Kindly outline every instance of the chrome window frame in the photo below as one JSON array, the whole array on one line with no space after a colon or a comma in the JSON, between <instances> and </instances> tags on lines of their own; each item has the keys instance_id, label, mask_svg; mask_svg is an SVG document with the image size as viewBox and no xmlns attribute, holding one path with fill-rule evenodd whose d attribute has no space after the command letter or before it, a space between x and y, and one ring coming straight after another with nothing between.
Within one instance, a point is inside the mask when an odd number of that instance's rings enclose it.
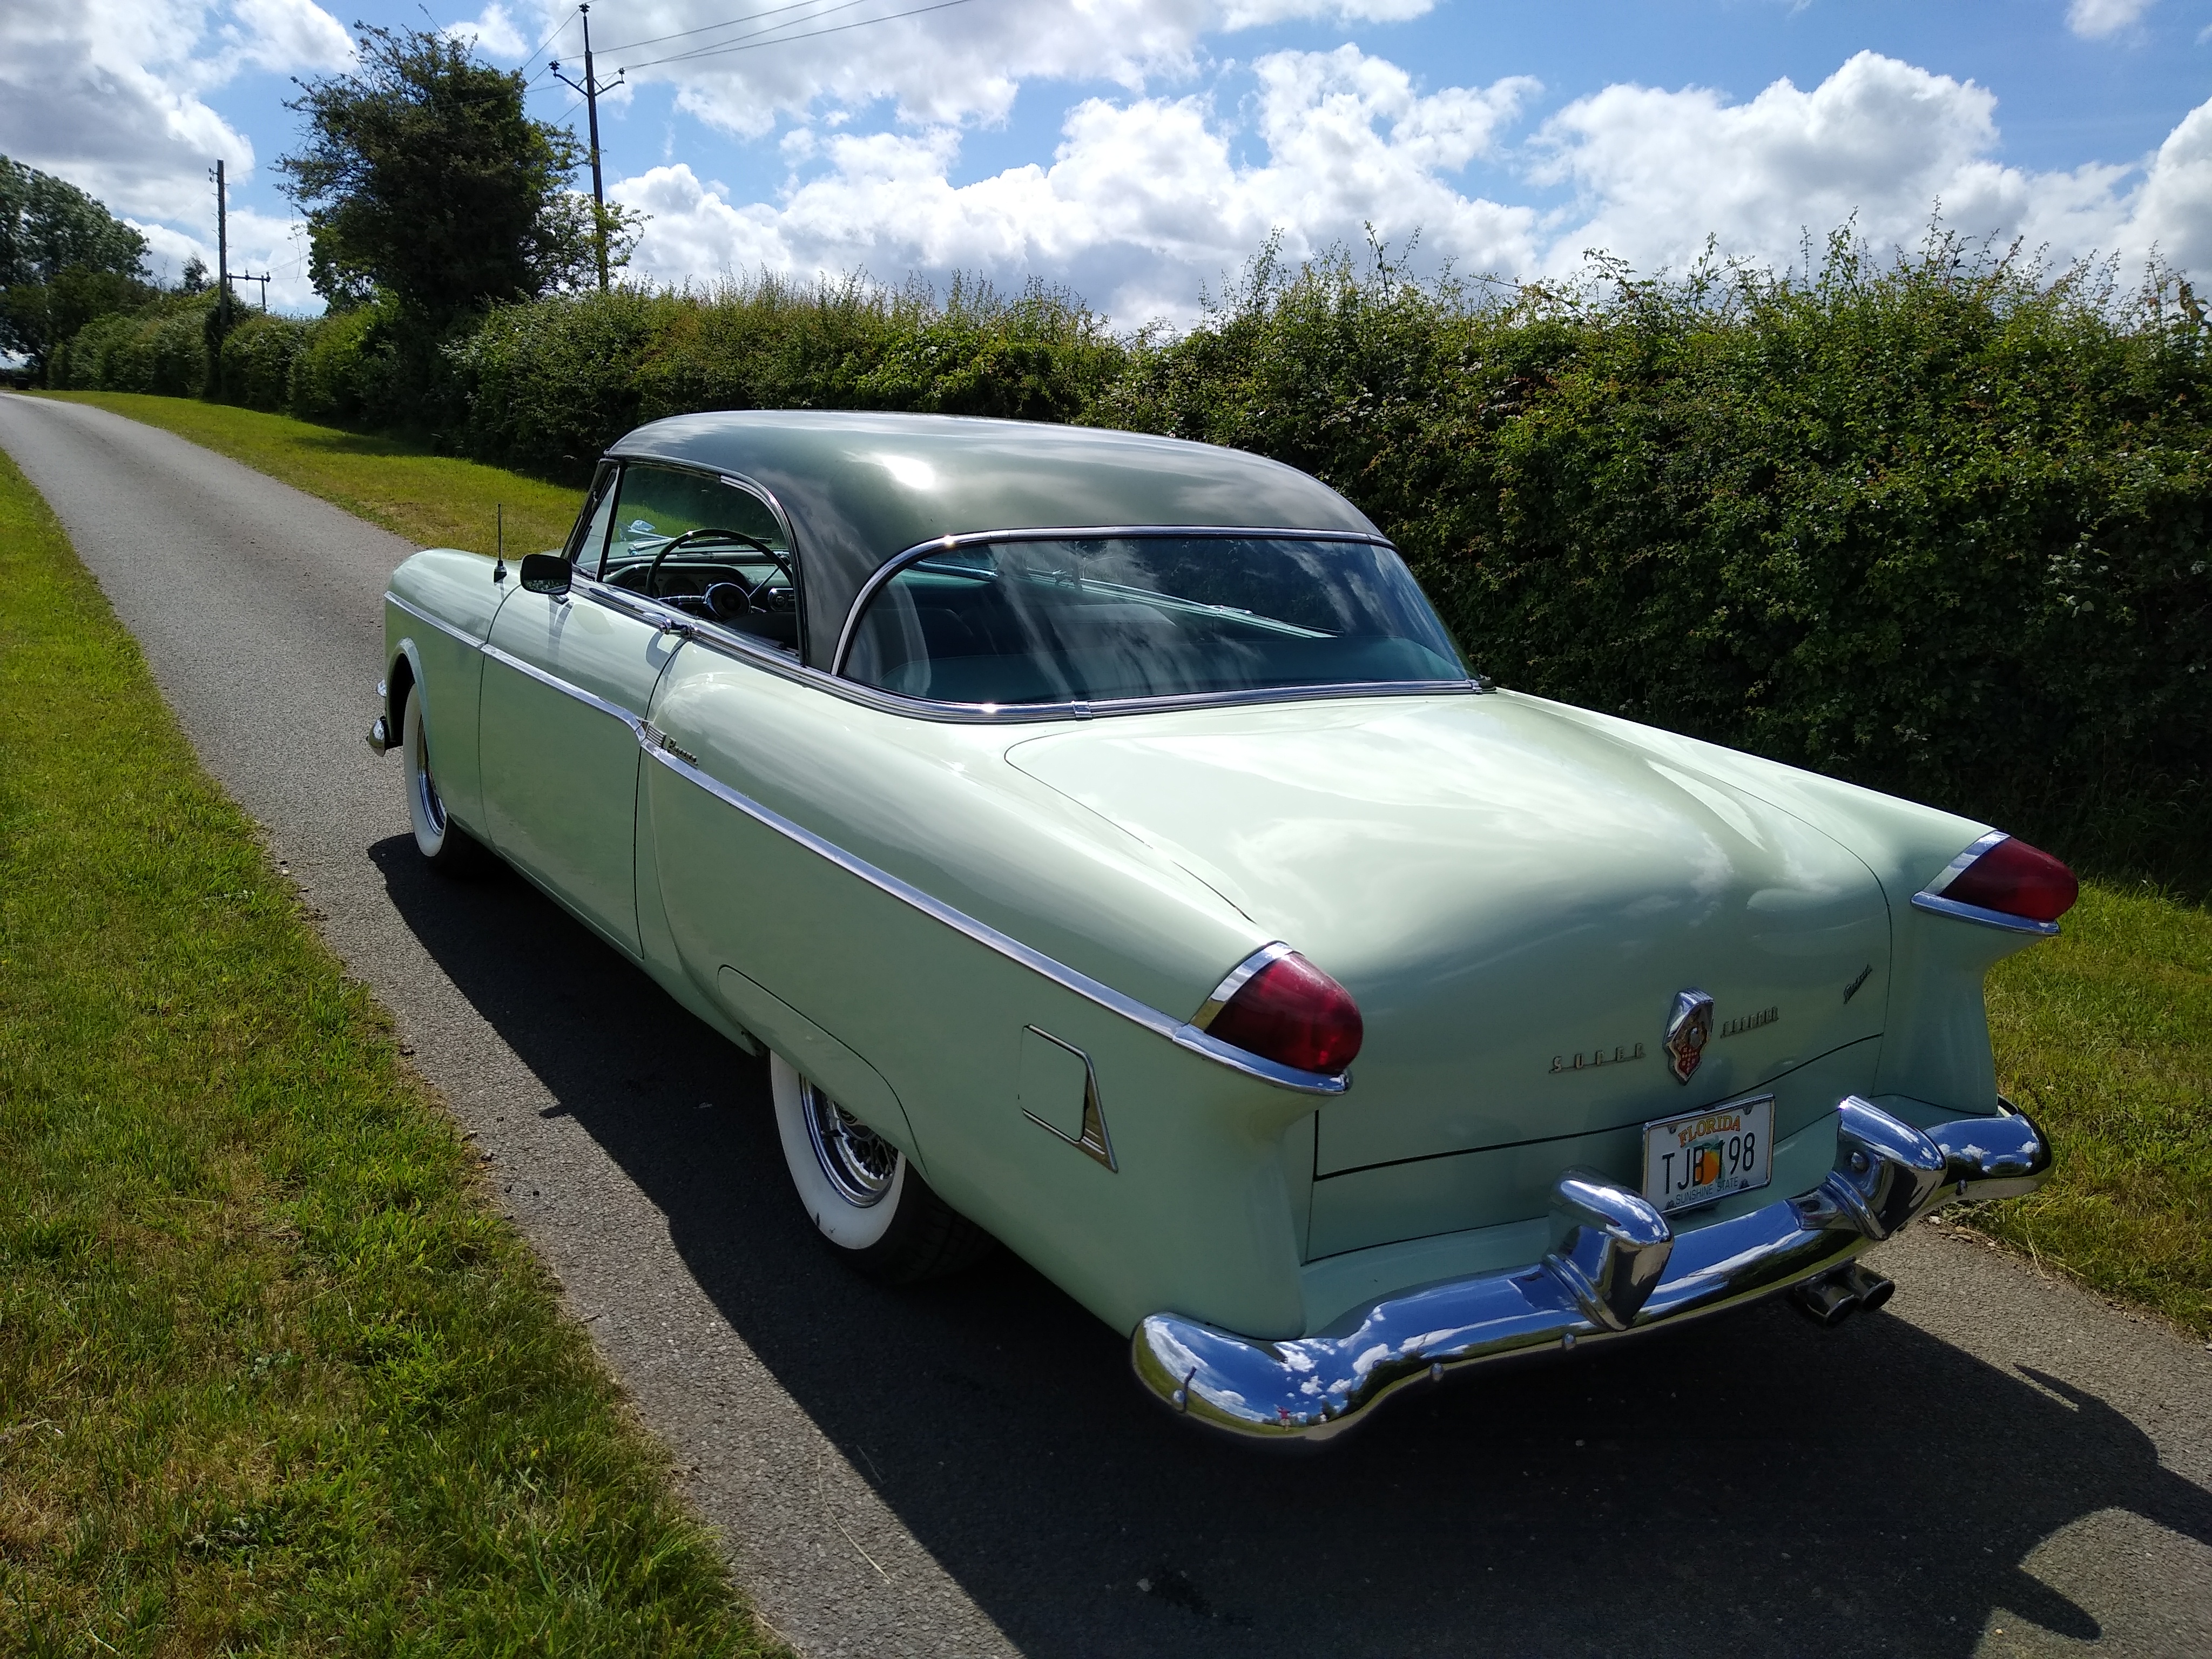
<instances>
[{"instance_id":1,"label":"chrome window frame","mask_svg":"<svg viewBox=\"0 0 2212 1659\"><path fill-rule=\"evenodd\" d=\"M769 510L786 545L782 550L790 561L799 623L797 665L804 667L809 632L805 599L805 556L792 520L771 489L741 474L651 457L609 457L617 470L614 486L618 504L622 481L631 467L647 467L690 474L748 494ZM741 635L643 594L603 580L596 573L586 573L572 562L572 580L583 584L587 597L644 621L659 623L665 630L704 640L709 629L716 644L732 640L749 641L748 659L755 651L781 659L785 653L751 635Z\"/></svg>"},{"instance_id":2,"label":"chrome window frame","mask_svg":"<svg viewBox=\"0 0 2212 1659\"><path fill-rule=\"evenodd\" d=\"M563 545L563 555L573 572L578 568L586 550L580 544L601 497L592 488L587 488L583 506ZM602 470L606 473L606 493L610 497L619 489L623 462L617 458L603 457L595 465L592 483L595 486L599 483ZM599 550L600 561L604 560L605 541L603 538Z\"/></svg>"},{"instance_id":3,"label":"chrome window frame","mask_svg":"<svg viewBox=\"0 0 2212 1659\"><path fill-rule=\"evenodd\" d=\"M908 548L878 568L860 587L848 611L829 672L839 683L890 701L898 711L959 722L1018 722L1152 712L1179 708L1348 696L1480 693L1489 689L1480 676L1433 681L1346 682L1066 702L1007 704L942 702L865 686L847 676L846 668L866 608L891 580L923 558L969 546L1018 542L1184 538L1298 540L1365 544L1404 556L1386 537L1358 532L1256 526L1127 525L1029 528L945 534Z\"/></svg>"}]
</instances>

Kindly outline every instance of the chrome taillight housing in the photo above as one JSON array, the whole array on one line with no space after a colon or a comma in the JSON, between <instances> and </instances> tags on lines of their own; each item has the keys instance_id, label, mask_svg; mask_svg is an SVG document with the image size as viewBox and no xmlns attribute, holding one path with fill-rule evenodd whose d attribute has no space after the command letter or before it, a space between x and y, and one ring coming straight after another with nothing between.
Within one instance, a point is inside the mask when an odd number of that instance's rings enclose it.
<instances>
[{"instance_id":1,"label":"chrome taillight housing","mask_svg":"<svg viewBox=\"0 0 2212 1659\"><path fill-rule=\"evenodd\" d=\"M1287 945L1275 943L1254 954L1226 976L1192 1022L1212 1037L1269 1060L1302 1072L1340 1075L1358 1054L1364 1037L1364 1022L1355 1002L1342 985Z\"/></svg>"},{"instance_id":2,"label":"chrome taillight housing","mask_svg":"<svg viewBox=\"0 0 2212 1659\"><path fill-rule=\"evenodd\" d=\"M1917 908L2008 929L2048 934L2057 933L2057 919L2073 906L2078 897L2079 882L2069 867L2055 857L2005 834L1993 833L1974 842L1911 901Z\"/></svg>"}]
</instances>

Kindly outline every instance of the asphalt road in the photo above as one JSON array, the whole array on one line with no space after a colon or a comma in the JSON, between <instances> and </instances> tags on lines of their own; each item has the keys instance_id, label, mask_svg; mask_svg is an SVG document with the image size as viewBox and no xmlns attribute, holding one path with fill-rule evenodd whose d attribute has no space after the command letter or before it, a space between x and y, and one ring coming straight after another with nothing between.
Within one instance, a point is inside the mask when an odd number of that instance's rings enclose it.
<instances>
[{"instance_id":1,"label":"asphalt road","mask_svg":"<svg viewBox=\"0 0 2212 1659\"><path fill-rule=\"evenodd\" d=\"M393 1012L416 1062L483 1147L499 1191L685 1476L768 1621L807 1656L1206 1656L2212 1654L2212 1353L1928 1224L1872 1258L1900 1287L1888 1310L1826 1334L1770 1305L1682 1334L1460 1382L1395 1408L1327 1455L1275 1460L1196 1438L1137 1394L1120 1339L1010 1257L921 1292L888 1292L854 1279L817 1248L787 1188L761 1066L730 1049L518 878L456 886L418 868L396 763L367 750L385 576L410 550L390 536L183 441L90 408L0 395L0 442L46 495L129 628L204 762L260 823L337 952Z\"/></svg>"}]
</instances>

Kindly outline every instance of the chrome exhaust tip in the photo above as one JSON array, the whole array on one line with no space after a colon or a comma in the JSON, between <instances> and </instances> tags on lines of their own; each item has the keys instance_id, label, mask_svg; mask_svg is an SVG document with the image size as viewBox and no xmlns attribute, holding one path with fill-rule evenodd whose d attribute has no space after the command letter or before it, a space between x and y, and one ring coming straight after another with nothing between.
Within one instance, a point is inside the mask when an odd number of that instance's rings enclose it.
<instances>
[{"instance_id":1,"label":"chrome exhaust tip","mask_svg":"<svg viewBox=\"0 0 2212 1659\"><path fill-rule=\"evenodd\" d=\"M1874 1311L1886 1304L1894 1292L1894 1282L1868 1269L1855 1260L1795 1286L1791 1293L1792 1303L1822 1328L1833 1329L1856 1311Z\"/></svg>"},{"instance_id":2,"label":"chrome exhaust tip","mask_svg":"<svg viewBox=\"0 0 2212 1659\"><path fill-rule=\"evenodd\" d=\"M1798 1310L1822 1328L1833 1329L1856 1310L1859 1303L1837 1275L1826 1275L1796 1286L1790 1298Z\"/></svg>"}]
</instances>

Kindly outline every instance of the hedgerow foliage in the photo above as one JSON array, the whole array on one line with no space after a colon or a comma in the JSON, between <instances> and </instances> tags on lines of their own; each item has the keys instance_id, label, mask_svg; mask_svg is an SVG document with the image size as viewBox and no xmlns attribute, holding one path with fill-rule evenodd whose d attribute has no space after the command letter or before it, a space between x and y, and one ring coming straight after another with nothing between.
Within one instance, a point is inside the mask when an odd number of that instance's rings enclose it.
<instances>
[{"instance_id":1,"label":"hedgerow foliage","mask_svg":"<svg viewBox=\"0 0 2212 1659\"><path fill-rule=\"evenodd\" d=\"M1078 300L1036 284L1008 299L988 284L957 279L943 299L919 285L896 290L854 280L808 286L766 276L703 293L626 289L499 307L452 355L468 392L467 447L479 457L537 467L585 468L615 438L642 421L703 409L767 407L897 410L1066 422L1083 417L1126 367L1126 349Z\"/></svg>"},{"instance_id":2,"label":"hedgerow foliage","mask_svg":"<svg viewBox=\"0 0 2212 1659\"><path fill-rule=\"evenodd\" d=\"M1489 294L1404 281L1381 259L1364 271L1342 257L1290 272L1263 258L1199 329L1137 357L1095 418L1262 452L1317 474L1351 496L1401 544L1477 664L1505 683L1978 812L2132 861L2193 826L2212 750L2211 358L2203 310L2185 284L2164 278L2125 301L2092 269L2048 277L2016 256L1988 258L1938 234L1913 258L1881 264L1839 235L1816 274L1788 278L1708 263L1675 282L1650 282L1600 261L1579 284Z\"/></svg>"},{"instance_id":3,"label":"hedgerow foliage","mask_svg":"<svg viewBox=\"0 0 2212 1659\"><path fill-rule=\"evenodd\" d=\"M1936 233L1915 255L1880 261L1844 234L1803 270L1782 276L1713 262L1656 281L1599 258L1573 283L1522 287L1411 280L1379 251L1290 267L1266 251L1188 331L1116 337L1072 295L1035 286L1012 298L965 282L944 296L855 282L805 286L767 277L704 293L623 289L501 307L442 349L410 336L401 313L376 304L311 324L251 321L223 343L219 395L316 419L406 430L479 457L571 478L629 427L669 413L724 407L879 408L1079 422L1164 432L1268 453L1334 483L1397 540L1482 672L1508 684L1704 736L1997 820L2089 860L2172 872L2211 867L2212 640L2212 337L2189 285L2161 274L2130 296L2094 267L2053 273ZM177 391L155 319L95 325L66 356L67 383Z\"/></svg>"}]
</instances>

